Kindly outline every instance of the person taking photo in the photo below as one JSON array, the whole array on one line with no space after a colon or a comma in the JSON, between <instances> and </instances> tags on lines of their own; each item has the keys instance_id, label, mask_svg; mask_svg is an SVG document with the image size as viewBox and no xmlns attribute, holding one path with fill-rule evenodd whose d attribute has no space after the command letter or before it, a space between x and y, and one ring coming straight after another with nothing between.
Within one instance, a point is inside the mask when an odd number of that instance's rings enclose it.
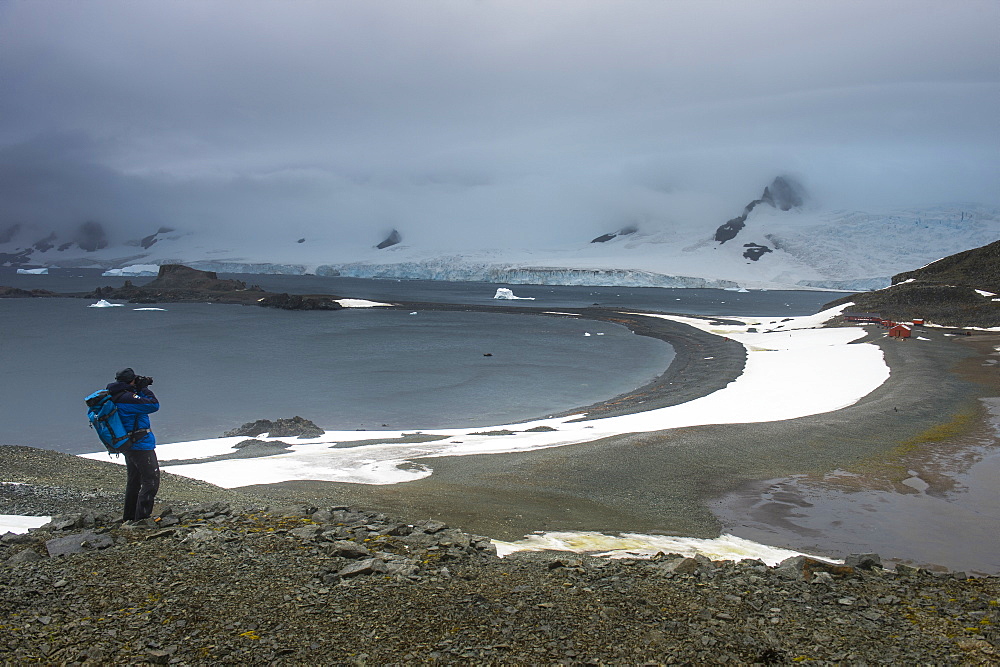
<instances>
[{"instance_id":1,"label":"person taking photo","mask_svg":"<svg viewBox=\"0 0 1000 667\"><path fill-rule=\"evenodd\" d=\"M123 521L139 521L147 518L151 515L155 497L159 487L160 475L155 449L155 439L148 416L159 409L158 399L148 387L154 381L149 377L136 375L132 368L125 368L117 373L114 381L105 387L111 395L111 400L115 403L123 425L131 431L133 444L130 449L124 452L127 474L123 517Z\"/></svg>"}]
</instances>

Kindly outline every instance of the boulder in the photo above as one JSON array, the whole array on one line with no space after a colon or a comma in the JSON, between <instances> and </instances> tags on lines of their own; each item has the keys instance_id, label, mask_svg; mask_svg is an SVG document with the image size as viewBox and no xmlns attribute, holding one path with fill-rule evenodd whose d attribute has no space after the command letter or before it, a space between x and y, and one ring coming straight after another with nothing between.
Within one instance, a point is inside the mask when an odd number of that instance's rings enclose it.
<instances>
[{"instance_id":1,"label":"boulder","mask_svg":"<svg viewBox=\"0 0 1000 667\"><path fill-rule=\"evenodd\" d=\"M375 558L370 558L349 564L338 572L339 576L343 578L384 572L388 571L385 563L379 559Z\"/></svg>"},{"instance_id":2,"label":"boulder","mask_svg":"<svg viewBox=\"0 0 1000 667\"><path fill-rule=\"evenodd\" d=\"M371 551L361 544L348 540L339 540L332 543L330 547L330 553L335 556L354 559L364 558L373 556Z\"/></svg>"},{"instance_id":3,"label":"boulder","mask_svg":"<svg viewBox=\"0 0 1000 667\"><path fill-rule=\"evenodd\" d=\"M778 575L788 579L793 579L805 581L811 581L817 572L826 572L833 576L842 577L852 575L856 570L852 567L823 561L803 555L787 558L776 566L775 571Z\"/></svg>"},{"instance_id":4,"label":"boulder","mask_svg":"<svg viewBox=\"0 0 1000 667\"><path fill-rule=\"evenodd\" d=\"M79 553L88 550L104 549L113 545L114 541L109 534L98 534L91 531L86 531L77 534L56 538L46 541L45 545L50 557Z\"/></svg>"},{"instance_id":5,"label":"boulder","mask_svg":"<svg viewBox=\"0 0 1000 667\"><path fill-rule=\"evenodd\" d=\"M845 560L845 565L859 569L869 570L875 568L882 568L882 563L879 554L875 553L863 553L861 554L850 554Z\"/></svg>"}]
</instances>

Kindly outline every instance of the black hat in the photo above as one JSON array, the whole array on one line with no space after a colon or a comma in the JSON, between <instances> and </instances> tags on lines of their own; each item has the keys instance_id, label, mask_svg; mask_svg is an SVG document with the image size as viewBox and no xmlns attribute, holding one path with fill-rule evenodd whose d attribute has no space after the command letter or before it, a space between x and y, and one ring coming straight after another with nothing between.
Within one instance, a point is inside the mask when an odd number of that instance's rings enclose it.
<instances>
[{"instance_id":1,"label":"black hat","mask_svg":"<svg viewBox=\"0 0 1000 667\"><path fill-rule=\"evenodd\" d=\"M126 368L116 373L115 377L116 381L123 382L130 382L135 379L136 375L132 368Z\"/></svg>"}]
</instances>

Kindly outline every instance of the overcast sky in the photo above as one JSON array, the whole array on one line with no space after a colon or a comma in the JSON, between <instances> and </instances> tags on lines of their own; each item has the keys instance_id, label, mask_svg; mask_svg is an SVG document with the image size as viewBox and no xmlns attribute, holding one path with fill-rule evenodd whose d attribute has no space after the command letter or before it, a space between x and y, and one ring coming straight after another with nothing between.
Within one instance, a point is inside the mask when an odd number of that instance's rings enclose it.
<instances>
[{"instance_id":1,"label":"overcast sky","mask_svg":"<svg viewBox=\"0 0 1000 667\"><path fill-rule=\"evenodd\" d=\"M480 242L494 239L504 231L550 236L593 234L636 221L670 222L703 202L710 216L734 214L779 172L799 176L822 207L842 208L966 201L1000 204L1000 3L995 0L889 1L456 0L336 1L173 0L169 2L0 0L0 228L17 221L25 225L75 225L92 218L114 228L250 229L278 223L303 236L321 229L367 241L396 226L407 238L432 243L443 233Z\"/></svg>"}]
</instances>

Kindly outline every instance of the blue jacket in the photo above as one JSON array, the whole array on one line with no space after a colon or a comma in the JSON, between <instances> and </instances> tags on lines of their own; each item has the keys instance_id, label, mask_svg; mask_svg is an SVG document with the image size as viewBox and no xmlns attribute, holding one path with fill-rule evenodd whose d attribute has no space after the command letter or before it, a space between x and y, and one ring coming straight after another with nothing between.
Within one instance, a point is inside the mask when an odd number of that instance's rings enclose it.
<instances>
[{"instance_id":1,"label":"blue jacket","mask_svg":"<svg viewBox=\"0 0 1000 667\"><path fill-rule=\"evenodd\" d=\"M113 382L106 387L117 407L123 426L130 431L141 429L150 429L150 420L148 415L159 410L158 400L148 387L138 392L133 385L122 382ZM155 450L155 438L151 430L145 436L132 445L132 450Z\"/></svg>"}]
</instances>

